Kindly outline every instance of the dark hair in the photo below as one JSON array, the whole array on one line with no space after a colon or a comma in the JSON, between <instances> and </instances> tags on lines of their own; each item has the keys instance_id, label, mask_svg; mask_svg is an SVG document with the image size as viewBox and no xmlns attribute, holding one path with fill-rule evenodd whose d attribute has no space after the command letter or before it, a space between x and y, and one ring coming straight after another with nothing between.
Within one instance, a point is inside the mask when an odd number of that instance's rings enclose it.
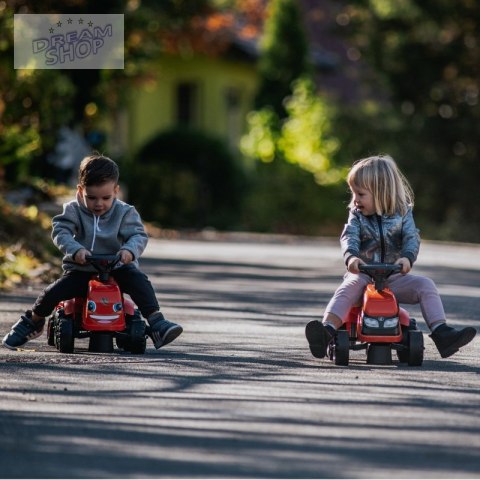
<instances>
[{"instance_id":1,"label":"dark hair","mask_svg":"<svg viewBox=\"0 0 480 480\"><path fill-rule=\"evenodd\" d=\"M107 157L99 154L93 154L84 158L80 164L78 177L79 183L82 187L100 185L112 181L118 184L119 176L119 170L117 165L114 161Z\"/></svg>"}]
</instances>

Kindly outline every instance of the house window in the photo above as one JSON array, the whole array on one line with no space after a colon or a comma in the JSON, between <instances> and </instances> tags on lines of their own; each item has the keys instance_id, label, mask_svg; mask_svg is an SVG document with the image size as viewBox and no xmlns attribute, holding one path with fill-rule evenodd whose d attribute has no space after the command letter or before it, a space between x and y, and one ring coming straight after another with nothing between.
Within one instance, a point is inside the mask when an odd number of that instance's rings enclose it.
<instances>
[{"instance_id":1,"label":"house window","mask_svg":"<svg viewBox=\"0 0 480 480\"><path fill-rule=\"evenodd\" d=\"M196 121L196 107L198 100L198 87L192 82L182 82L177 85L176 94L176 102L177 124L187 126L193 126Z\"/></svg>"},{"instance_id":2,"label":"house window","mask_svg":"<svg viewBox=\"0 0 480 480\"><path fill-rule=\"evenodd\" d=\"M241 93L240 89L234 87L230 87L226 89L224 94L226 110L226 118L227 136L230 147L234 150L238 148L238 143L242 133L242 127L243 123L241 107Z\"/></svg>"}]
</instances>

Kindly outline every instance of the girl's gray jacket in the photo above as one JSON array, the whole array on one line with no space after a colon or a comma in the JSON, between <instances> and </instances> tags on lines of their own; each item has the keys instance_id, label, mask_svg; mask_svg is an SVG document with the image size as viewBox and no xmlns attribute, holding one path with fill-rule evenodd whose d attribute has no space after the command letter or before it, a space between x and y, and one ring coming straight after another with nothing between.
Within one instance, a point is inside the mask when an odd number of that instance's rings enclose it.
<instances>
[{"instance_id":1,"label":"girl's gray jacket","mask_svg":"<svg viewBox=\"0 0 480 480\"><path fill-rule=\"evenodd\" d=\"M404 257L409 259L411 266L416 261L420 245L420 238L418 230L415 225L411 207L405 215L396 214L391 216L383 215L364 216L358 209L350 209L348 220L341 235L340 240L344 260L346 265L352 256L357 257L369 264L374 263L393 263L400 258Z\"/></svg>"},{"instance_id":2,"label":"girl's gray jacket","mask_svg":"<svg viewBox=\"0 0 480 480\"><path fill-rule=\"evenodd\" d=\"M52 238L54 243L64 255L62 264L64 271L71 270L95 271L91 265L81 265L74 262L73 257L83 247L93 254L116 254L121 248L130 251L135 259L132 263L138 267L138 260L147 245L148 238L139 214L134 207L118 199L114 199L112 206L107 212L98 217L88 210L82 201L81 197L77 193L77 198L63 205L63 212L52 219Z\"/></svg>"}]
</instances>

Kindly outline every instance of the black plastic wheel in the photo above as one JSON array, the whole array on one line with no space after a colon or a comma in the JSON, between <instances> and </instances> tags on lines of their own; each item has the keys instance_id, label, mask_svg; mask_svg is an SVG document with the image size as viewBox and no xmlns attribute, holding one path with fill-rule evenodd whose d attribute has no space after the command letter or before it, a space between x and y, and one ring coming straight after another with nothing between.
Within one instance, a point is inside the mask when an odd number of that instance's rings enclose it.
<instances>
[{"instance_id":1,"label":"black plastic wheel","mask_svg":"<svg viewBox=\"0 0 480 480\"><path fill-rule=\"evenodd\" d=\"M74 349L74 324L72 316L63 315L59 315L58 320L55 326L55 344L58 350L63 353L72 353Z\"/></svg>"},{"instance_id":2,"label":"black plastic wheel","mask_svg":"<svg viewBox=\"0 0 480 480\"><path fill-rule=\"evenodd\" d=\"M344 330L338 330L336 334L335 344L333 350L333 356L332 360L334 361L335 365L344 366L348 366L349 362L349 348L350 344L348 331Z\"/></svg>"},{"instance_id":3,"label":"black plastic wheel","mask_svg":"<svg viewBox=\"0 0 480 480\"><path fill-rule=\"evenodd\" d=\"M144 354L146 349L146 326L142 319L141 321L137 321L133 322L131 330L131 336L130 349L129 349L132 354Z\"/></svg>"},{"instance_id":4,"label":"black plastic wheel","mask_svg":"<svg viewBox=\"0 0 480 480\"><path fill-rule=\"evenodd\" d=\"M146 331L147 327L141 315L139 310L135 310L135 313L127 318L127 330L129 335L128 348L124 348L130 352L130 353L141 354L145 353L145 349L147 348L147 335Z\"/></svg>"},{"instance_id":5,"label":"black plastic wheel","mask_svg":"<svg viewBox=\"0 0 480 480\"><path fill-rule=\"evenodd\" d=\"M409 339L408 362L408 366L421 366L423 362L424 352L424 341L422 332L415 330L409 332Z\"/></svg>"},{"instance_id":6,"label":"black plastic wheel","mask_svg":"<svg viewBox=\"0 0 480 480\"><path fill-rule=\"evenodd\" d=\"M126 328L123 332L116 334L116 344L118 348L134 354L141 354L145 353L146 347L146 339L147 335L146 330L146 325L139 311L136 309L134 315L126 315Z\"/></svg>"},{"instance_id":7,"label":"black plastic wheel","mask_svg":"<svg viewBox=\"0 0 480 480\"><path fill-rule=\"evenodd\" d=\"M403 350L397 350L397 355L399 362L404 363L408 363L409 359L409 344L410 332L417 330L416 320L411 317L409 326L407 327L403 325L401 326L402 334L402 340L401 344L405 347Z\"/></svg>"},{"instance_id":8,"label":"black plastic wheel","mask_svg":"<svg viewBox=\"0 0 480 480\"><path fill-rule=\"evenodd\" d=\"M55 346L55 342L54 323L54 317L53 315L49 317L47 324L47 342L49 346Z\"/></svg>"}]
</instances>

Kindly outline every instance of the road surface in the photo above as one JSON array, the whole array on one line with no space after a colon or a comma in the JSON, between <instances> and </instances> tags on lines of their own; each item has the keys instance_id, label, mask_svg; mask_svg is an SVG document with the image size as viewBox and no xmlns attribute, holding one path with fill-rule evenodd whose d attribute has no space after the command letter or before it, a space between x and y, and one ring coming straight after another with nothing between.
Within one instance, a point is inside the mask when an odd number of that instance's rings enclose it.
<instances>
[{"instance_id":1,"label":"road surface","mask_svg":"<svg viewBox=\"0 0 480 480\"><path fill-rule=\"evenodd\" d=\"M422 367L367 365L364 352L352 352L350 365L342 368L310 356L304 335L304 326L311 318L318 318L341 277L343 269L337 240L233 237L225 240L151 240L141 265L153 282L166 316L184 326L184 334L166 348L156 351L150 341L145 355L88 353L86 340L77 341L75 354L61 354L47 345L45 336L28 343L23 351L0 350L0 478L427 478L480 478L480 384L479 339L450 359L441 359L428 335L417 306L409 309L425 333L425 360ZM449 245L424 242L415 272L428 275L439 285L451 325L478 327L480 316L480 246ZM21 311L30 306L41 287L31 286L0 294L0 334L4 336Z\"/></svg>"}]
</instances>

